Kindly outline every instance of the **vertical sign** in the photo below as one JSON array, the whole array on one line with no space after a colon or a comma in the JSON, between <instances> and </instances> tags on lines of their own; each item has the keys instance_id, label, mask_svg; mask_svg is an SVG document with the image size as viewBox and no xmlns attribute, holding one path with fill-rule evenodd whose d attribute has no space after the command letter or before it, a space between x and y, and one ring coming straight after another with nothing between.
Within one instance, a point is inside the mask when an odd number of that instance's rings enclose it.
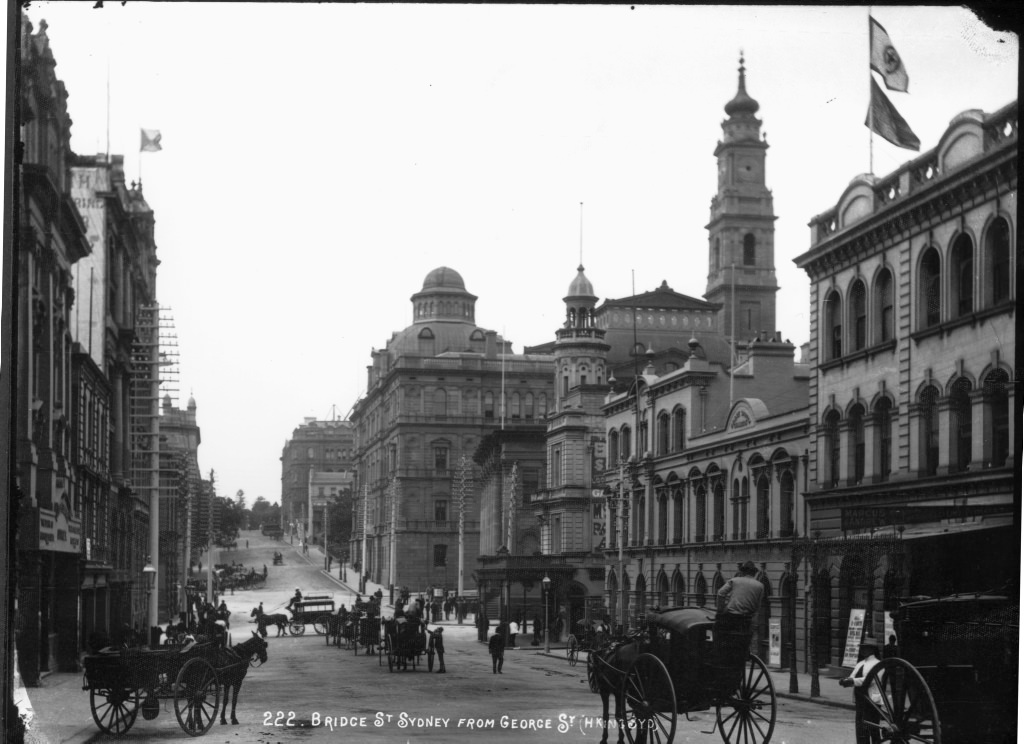
<instances>
[{"instance_id":1,"label":"vertical sign","mask_svg":"<svg viewBox=\"0 0 1024 744\"><path fill-rule=\"evenodd\" d=\"M603 489L592 489L592 550L597 551L605 549L607 544L607 533L606 496Z\"/></svg>"},{"instance_id":2,"label":"vertical sign","mask_svg":"<svg viewBox=\"0 0 1024 744\"><path fill-rule=\"evenodd\" d=\"M781 633L781 619L769 619L769 665L778 667L782 667L781 652L782 648Z\"/></svg>"},{"instance_id":3,"label":"vertical sign","mask_svg":"<svg viewBox=\"0 0 1024 744\"><path fill-rule=\"evenodd\" d=\"M864 630L864 623L865 609L852 609L850 615L850 619L843 661L843 666L848 667L852 667L856 665L858 658L859 647Z\"/></svg>"}]
</instances>

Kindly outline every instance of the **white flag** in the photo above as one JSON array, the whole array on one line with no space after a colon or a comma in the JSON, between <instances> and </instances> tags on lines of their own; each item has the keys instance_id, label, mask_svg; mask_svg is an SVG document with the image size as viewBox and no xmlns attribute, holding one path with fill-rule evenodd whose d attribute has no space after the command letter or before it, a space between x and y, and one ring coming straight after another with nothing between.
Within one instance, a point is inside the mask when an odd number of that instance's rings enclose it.
<instances>
[{"instance_id":1,"label":"white flag","mask_svg":"<svg viewBox=\"0 0 1024 744\"><path fill-rule=\"evenodd\" d=\"M879 23L869 16L870 36L870 67L881 75L888 89L897 91L906 92L908 88L909 78L901 58L895 49L886 31Z\"/></svg>"}]
</instances>

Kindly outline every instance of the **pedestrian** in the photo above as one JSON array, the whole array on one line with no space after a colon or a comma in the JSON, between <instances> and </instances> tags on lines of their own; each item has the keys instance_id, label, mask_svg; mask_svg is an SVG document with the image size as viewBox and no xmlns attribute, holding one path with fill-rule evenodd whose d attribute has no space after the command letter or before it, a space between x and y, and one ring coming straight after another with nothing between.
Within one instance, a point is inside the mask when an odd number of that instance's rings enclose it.
<instances>
[{"instance_id":1,"label":"pedestrian","mask_svg":"<svg viewBox=\"0 0 1024 744\"><path fill-rule=\"evenodd\" d=\"M488 644L490 654L492 658L492 673L496 674L502 673L502 669L504 657L505 641L504 635L500 631L500 625L499 628L490 638Z\"/></svg>"},{"instance_id":2,"label":"pedestrian","mask_svg":"<svg viewBox=\"0 0 1024 744\"><path fill-rule=\"evenodd\" d=\"M268 571L265 563L263 566L263 575L264 579L266 579L268 575Z\"/></svg>"},{"instance_id":3,"label":"pedestrian","mask_svg":"<svg viewBox=\"0 0 1024 744\"><path fill-rule=\"evenodd\" d=\"M542 631L542 619L539 611L535 613L533 621L533 637L532 646L540 646L540 639Z\"/></svg>"},{"instance_id":4,"label":"pedestrian","mask_svg":"<svg viewBox=\"0 0 1024 744\"><path fill-rule=\"evenodd\" d=\"M444 627L439 627L434 630L428 630L433 641L434 651L437 655L439 666L438 673L445 673L443 635Z\"/></svg>"},{"instance_id":5,"label":"pedestrian","mask_svg":"<svg viewBox=\"0 0 1024 744\"><path fill-rule=\"evenodd\" d=\"M249 542L247 539L245 542L246 549L250 548L249 547Z\"/></svg>"},{"instance_id":6,"label":"pedestrian","mask_svg":"<svg viewBox=\"0 0 1024 744\"><path fill-rule=\"evenodd\" d=\"M884 658L890 658L899 656L899 651L896 634L890 634L884 649Z\"/></svg>"},{"instance_id":7,"label":"pedestrian","mask_svg":"<svg viewBox=\"0 0 1024 744\"><path fill-rule=\"evenodd\" d=\"M230 612L227 607L225 602L222 600L217 610L217 619L225 621L225 627L229 628L230 626L229 620Z\"/></svg>"},{"instance_id":8,"label":"pedestrian","mask_svg":"<svg viewBox=\"0 0 1024 744\"><path fill-rule=\"evenodd\" d=\"M489 622L484 613L481 611L476 614L476 626L478 630L478 642L487 643L487 635L489 628Z\"/></svg>"},{"instance_id":9,"label":"pedestrian","mask_svg":"<svg viewBox=\"0 0 1024 744\"><path fill-rule=\"evenodd\" d=\"M517 648L516 643L516 638L520 630L519 623L514 620L508 625L509 641L509 646L513 649Z\"/></svg>"},{"instance_id":10,"label":"pedestrian","mask_svg":"<svg viewBox=\"0 0 1024 744\"><path fill-rule=\"evenodd\" d=\"M879 715L878 708L883 704L881 693L877 685L872 685L869 690L864 690L864 683L871 669L879 663L877 642L873 638L865 637L860 645L857 663L848 677L838 680L842 687L852 687L855 707L855 731L857 744L876 744L880 743Z\"/></svg>"}]
</instances>

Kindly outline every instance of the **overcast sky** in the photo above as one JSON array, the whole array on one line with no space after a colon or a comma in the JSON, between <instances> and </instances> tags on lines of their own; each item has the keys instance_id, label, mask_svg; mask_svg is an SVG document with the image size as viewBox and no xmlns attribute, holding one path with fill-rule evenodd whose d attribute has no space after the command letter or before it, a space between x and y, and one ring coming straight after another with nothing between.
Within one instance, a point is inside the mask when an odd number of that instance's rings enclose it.
<instances>
[{"instance_id":1,"label":"overcast sky","mask_svg":"<svg viewBox=\"0 0 1024 744\"><path fill-rule=\"evenodd\" d=\"M808 339L808 281L791 260L809 248L809 218L833 206L853 176L869 171L868 98L868 11L866 7L425 5L140 3L34 3L27 11L34 24L45 18L59 76L69 90L73 150L84 155L106 151L124 155L128 180L140 178L156 219L159 302L173 314L180 347L180 407L193 394L203 438L198 458L205 477L216 470L218 493L280 501L281 448L304 417L344 417L364 390L371 351L413 321L409 299L436 266L455 268L478 299L476 321L511 340L515 349L552 340L564 317L563 298L580 261L602 300L657 287L664 280L677 291L700 298L706 288L709 204L716 187L715 145L722 133L723 107L736 93L739 53L745 54L748 93L758 101L768 143L767 182L775 197L779 331L797 345ZM873 15L887 30L909 73L909 92L888 95L928 150L955 115L967 109L995 110L1017 97L1018 38L985 28L964 8L878 7ZM884 175L917 155L874 138L874 173ZM139 128L160 129L164 150L139 156Z\"/></svg>"}]
</instances>

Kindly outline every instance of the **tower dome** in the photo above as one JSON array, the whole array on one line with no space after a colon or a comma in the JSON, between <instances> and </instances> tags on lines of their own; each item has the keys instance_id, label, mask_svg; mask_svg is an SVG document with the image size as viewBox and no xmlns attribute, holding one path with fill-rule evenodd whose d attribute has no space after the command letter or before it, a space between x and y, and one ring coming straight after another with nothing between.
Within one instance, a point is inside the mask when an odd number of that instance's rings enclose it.
<instances>
[{"instance_id":1,"label":"tower dome","mask_svg":"<svg viewBox=\"0 0 1024 744\"><path fill-rule=\"evenodd\" d=\"M587 278L584 273L584 268L582 264L577 269L578 273L570 285L567 294L567 298L590 297L595 297L592 283Z\"/></svg>"},{"instance_id":2,"label":"tower dome","mask_svg":"<svg viewBox=\"0 0 1024 744\"><path fill-rule=\"evenodd\" d=\"M725 105L725 111L729 116L746 115L753 115L759 110L759 103L747 94L745 87L745 72L744 59L741 52L740 61L738 90L734 98Z\"/></svg>"},{"instance_id":3,"label":"tower dome","mask_svg":"<svg viewBox=\"0 0 1024 744\"><path fill-rule=\"evenodd\" d=\"M446 289L455 289L465 291L465 285L463 279L459 273L453 269L442 266L431 271L426 277L423 284L422 291L445 288Z\"/></svg>"}]
</instances>

